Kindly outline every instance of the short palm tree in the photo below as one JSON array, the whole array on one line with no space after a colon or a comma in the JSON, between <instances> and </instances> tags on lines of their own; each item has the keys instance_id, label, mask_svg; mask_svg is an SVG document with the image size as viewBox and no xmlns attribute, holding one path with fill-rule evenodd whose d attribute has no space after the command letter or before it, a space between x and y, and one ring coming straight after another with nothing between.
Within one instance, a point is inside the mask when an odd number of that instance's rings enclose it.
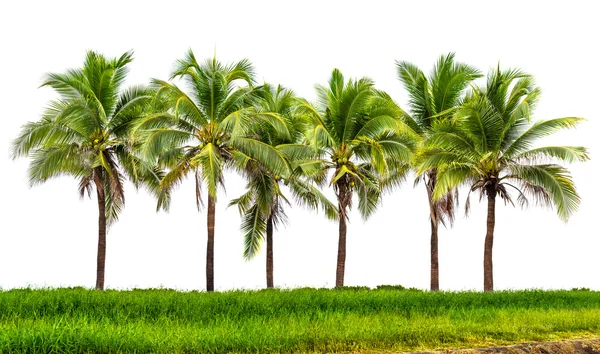
<instances>
[{"instance_id":1,"label":"short palm tree","mask_svg":"<svg viewBox=\"0 0 600 354\"><path fill-rule=\"evenodd\" d=\"M431 132L432 125L437 121L444 120L451 116L461 103L465 90L472 81L481 76L478 70L466 64L455 62L454 53L449 53L440 57L428 78L417 66L405 61L397 61L398 77L408 92L410 98L409 105L411 114L403 116L406 121L421 137L425 141ZM456 193L448 193L440 200L433 202L432 195L437 179L437 170L432 168L422 174L416 181L424 181L427 192L429 206L431 235L430 240L430 259L431 263L430 290L435 291L439 290L438 234L439 223L445 224L446 220L452 223L454 216L455 205L457 201Z\"/></svg>"},{"instance_id":2,"label":"short palm tree","mask_svg":"<svg viewBox=\"0 0 600 354\"><path fill-rule=\"evenodd\" d=\"M478 191L487 198L487 228L484 253L484 291L493 291L493 273L492 250L494 238L495 214L495 202L497 196L514 205L510 190L516 193L516 202L523 206L527 205L530 197L540 205L555 206L559 217L565 221L577 208L580 200L568 170L552 161L572 162L588 160L588 153L584 147L559 146L534 147L535 140L566 128L570 128L581 122L581 118L570 117L542 120L530 124L530 117L540 93L531 76L517 70L502 71L498 68L489 74L486 88L475 88L452 120L437 124L429 141L429 147L420 169L421 173L434 167L438 169L437 184L433 192L434 201L440 199L450 190L464 183L473 191ZM470 203L467 197L466 207L468 211Z\"/></svg>"},{"instance_id":3,"label":"short palm tree","mask_svg":"<svg viewBox=\"0 0 600 354\"><path fill-rule=\"evenodd\" d=\"M68 70L65 74L51 73L45 76L42 86L49 86L58 92L59 99L51 101L40 121L26 123L12 145L13 158L28 156L32 159L29 169L29 180L32 185L63 175L70 175L79 180L79 190L82 197L86 194L90 195L95 186L97 196L99 213L97 267L96 289L104 289L107 226L116 221L125 201L123 186L124 177L128 175L136 185L143 179L151 189L156 190L161 175L159 171L154 170L134 155L135 145L128 132L134 120L140 117L149 107L154 95L145 87L133 87L124 91L119 91L128 71L127 65L132 61L132 53L128 52L117 58L107 58L93 51L88 51L82 68Z\"/></svg>"},{"instance_id":4,"label":"short palm tree","mask_svg":"<svg viewBox=\"0 0 600 354\"><path fill-rule=\"evenodd\" d=\"M231 201L229 205L237 205L243 218L241 228L244 235L244 258L250 259L256 256L264 239L266 241L266 272L267 288L274 288L273 230L282 222L286 220L284 205L290 203L282 192L282 183L289 187L296 200L301 204L317 210L321 205L329 218L337 218L337 211L335 206L316 188L300 176L294 175L278 175L257 161L251 161L246 165L245 172L248 181L246 187L247 191L240 197ZM290 135L280 135L268 124L256 125L253 130L255 138L281 151L290 161L290 165L296 165L298 161L309 159L312 155L312 149L304 145L298 143L302 138L304 123L300 117L294 115L294 110L297 100L293 92L280 86L275 87L267 83L253 91L257 111L268 112L277 114L285 121Z\"/></svg>"},{"instance_id":5,"label":"short palm tree","mask_svg":"<svg viewBox=\"0 0 600 354\"><path fill-rule=\"evenodd\" d=\"M196 182L196 200L199 208L201 201L201 185L207 186L208 194L207 226L206 291L214 291L214 260L215 204L217 200L217 188L224 183L224 169L229 168L243 170L249 161L257 160L279 175L289 172L290 166L281 152L269 145L253 138L249 134L255 122L264 122L272 126L275 131L284 136L288 134L285 123L279 116L255 110L249 102L254 72L249 61L245 60L226 66L213 58L199 64L191 50L178 63L171 79L182 78L189 89L189 95L173 84L162 80L152 80L158 91L157 101L169 108L162 112L149 115L138 124L137 130L145 141L143 153L149 159L158 159L158 165L166 167L169 171L160 182L160 188L163 193L158 199L158 206L167 209L170 202L167 193L187 175L194 174ZM243 87L237 86L238 81L248 85Z\"/></svg>"},{"instance_id":6,"label":"short palm tree","mask_svg":"<svg viewBox=\"0 0 600 354\"><path fill-rule=\"evenodd\" d=\"M305 175L312 175L325 179L328 171L334 171L329 183L334 189L338 201L339 225L339 236L336 275L336 286L343 286L345 269L347 220L354 192L358 195L358 208L364 219L368 217L375 211L385 184L393 184L402 177L413 157L413 152L416 139L410 128L400 120L401 111L385 93L375 90L372 80L365 78L345 81L341 72L335 68L332 73L328 86L317 86L318 100L316 106L305 101L298 105L299 112L309 121L309 128L305 134L306 143L313 148L319 159L299 164Z\"/></svg>"}]
</instances>

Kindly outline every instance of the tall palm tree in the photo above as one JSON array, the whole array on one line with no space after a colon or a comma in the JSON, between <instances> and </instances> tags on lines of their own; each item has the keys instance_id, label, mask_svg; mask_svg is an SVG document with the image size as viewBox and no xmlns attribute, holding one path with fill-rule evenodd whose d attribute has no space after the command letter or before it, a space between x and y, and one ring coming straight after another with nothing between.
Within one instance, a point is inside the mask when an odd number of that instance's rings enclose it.
<instances>
[{"instance_id":1,"label":"tall palm tree","mask_svg":"<svg viewBox=\"0 0 600 354\"><path fill-rule=\"evenodd\" d=\"M401 111L385 93L375 90L372 80L365 78L345 81L341 72L336 68L332 73L328 86L317 86L318 100L316 106L305 101L298 105L299 111L308 119L310 126L305 135L308 145L312 147L320 159L299 164L305 174L325 178L328 171L333 170L333 175L329 181L336 194L338 205L339 234L336 276L336 286L343 286L345 269L347 220L354 192L358 195L358 208L364 219L368 217L376 210L384 185L396 183L403 175L413 156L415 137L410 128L400 120Z\"/></svg>"},{"instance_id":2,"label":"tall palm tree","mask_svg":"<svg viewBox=\"0 0 600 354\"><path fill-rule=\"evenodd\" d=\"M410 99L409 103L411 114L403 117L407 122L425 141L431 132L432 125L437 121L449 118L456 108L460 106L465 90L470 83L481 75L478 70L466 64L455 62L453 53L441 55L428 78L417 66L405 61L397 61L398 77L408 92ZM431 168L419 177L416 182L423 181L426 188L429 206L431 235L430 240L430 259L431 263L430 290L439 291L438 235L438 228L440 223L445 225L446 221L453 222L455 205L457 201L456 193L449 193L435 203L432 199L432 193L435 187L437 179L437 172L435 168Z\"/></svg>"},{"instance_id":3,"label":"tall palm tree","mask_svg":"<svg viewBox=\"0 0 600 354\"><path fill-rule=\"evenodd\" d=\"M241 228L244 235L244 258L250 259L256 256L264 239L266 242L266 274L267 288L274 288L273 239L273 231L281 222L286 220L284 205L290 203L282 192L282 183L289 187L296 200L301 204L317 210L320 205L331 219L337 218L336 208L318 189L298 175L277 175L258 162L251 161L246 165L245 173L248 181L246 187L247 191L240 197L231 201L229 205L237 205L239 210L243 217ZM298 159L310 159L313 150L307 146L299 143L302 138L302 133L305 128L302 119L294 114L294 110L297 99L292 91L281 86L275 87L266 83L254 91L256 111L276 113L285 121L290 135L277 134L273 127L267 124L255 125L254 130L255 138L279 150L289 159L292 166L297 164Z\"/></svg>"},{"instance_id":4,"label":"tall palm tree","mask_svg":"<svg viewBox=\"0 0 600 354\"><path fill-rule=\"evenodd\" d=\"M157 101L169 108L165 111L149 115L138 124L138 131L145 141L143 154L150 159L158 159L158 164L170 169L159 184L163 194L158 199L158 207L169 208L168 192L189 174L194 174L196 182L196 200L199 208L201 203L201 185L207 186L208 194L207 227L206 291L214 291L214 260L215 204L217 200L217 188L224 183L223 171L227 168L243 170L249 161L257 160L279 175L287 173L291 168L280 150L251 137L250 132L255 122L264 122L272 126L276 132L285 136L289 133L284 122L279 116L265 112L258 112L248 103L253 81L253 68L247 59L230 65L221 64L215 57L199 64L191 50L179 61L171 79L182 78L189 91L189 95L173 83L155 79L152 83L158 88ZM238 86L238 82L244 82L247 86Z\"/></svg>"},{"instance_id":5,"label":"tall palm tree","mask_svg":"<svg viewBox=\"0 0 600 354\"><path fill-rule=\"evenodd\" d=\"M123 186L124 177L128 175L137 186L143 178L150 189L156 191L161 174L133 154L135 143L129 136L128 132L133 122L149 108L153 95L147 88L136 86L124 91L119 91L128 71L127 65L132 61L132 52L127 52L118 58L107 58L93 51L88 51L82 68L68 70L64 73L51 73L46 75L41 86L49 86L59 94L59 99L50 102L41 120L24 124L19 135L12 143L12 158L27 156L32 158L29 168L29 180L32 185L44 182L51 178L69 174L79 180L79 190L82 198L96 189L99 213L96 289L104 290L107 226L116 221L125 201Z\"/></svg>"},{"instance_id":6,"label":"tall palm tree","mask_svg":"<svg viewBox=\"0 0 600 354\"><path fill-rule=\"evenodd\" d=\"M510 190L517 194L516 202L522 206L527 205L530 197L539 205L555 206L559 217L565 221L577 208L580 200L568 170L552 161L571 162L588 160L588 153L584 147L560 146L534 147L535 140L566 128L570 128L581 122L582 118L568 117L537 121L531 125L530 116L540 96L540 89L536 87L532 77L518 70L501 71L499 67L489 73L486 88L475 88L452 121L446 121L435 126L420 171L424 172L432 168L438 168L437 184L433 192L434 201L440 199L450 190L462 184L468 185L471 191L478 191L487 198L487 227L484 252L484 291L493 291L493 271L492 252L494 237L496 196L514 205ZM465 206L468 210L470 204L468 198Z\"/></svg>"}]
</instances>

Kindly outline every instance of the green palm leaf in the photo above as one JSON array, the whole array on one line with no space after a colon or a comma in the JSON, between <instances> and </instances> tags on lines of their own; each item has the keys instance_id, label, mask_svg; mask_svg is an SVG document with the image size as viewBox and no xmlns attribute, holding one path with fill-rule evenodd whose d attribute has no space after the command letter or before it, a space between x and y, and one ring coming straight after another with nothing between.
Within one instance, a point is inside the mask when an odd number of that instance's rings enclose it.
<instances>
[{"instance_id":1,"label":"green palm leaf","mask_svg":"<svg viewBox=\"0 0 600 354\"><path fill-rule=\"evenodd\" d=\"M558 160L570 163L589 160L589 156L586 148L579 146L547 146L549 147L544 147L528 150L514 157L515 160L520 161L525 161L531 163L538 161L542 161L546 159L558 159Z\"/></svg>"},{"instance_id":2,"label":"green palm leaf","mask_svg":"<svg viewBox=\"0 0 600 354\"><path fill-rule=\"evenodd\" d=\"M222 178L222 169L223 167L222 162L223 158L217 146L211 143L208 143L201 149L199 153L190 160L191 165L200 167L202 179L208 188L208 192L213 199L216 200L217 194L217 187Z\"/></svg>"},{"instance_id":3,"label":"green palm leaf","mask_svg":"<svg viewBox=\"0 0 600 354\"><path fill-rule=\"evenodd\" d=\"M580 198L576 191L571 175L564 167L557 165L549 164L551 165L534 165L530 166L520 165L515 165L510 167L510 178L524 180L534 185L542 187L549 195L553 203L556 207L558 215L562 220L566 222L570 216L576 211L580 202Z\"/></svg>"},{"instance_id":4,"label":"green palm leaf","mask_svg":"<svg viewBox=\"0 0 600 354\"><path fill-rule=\"evenodd\" d=\"M243 252L244 258L249 259L253 258L258 253L261 244L264 239L264 235L266 231L266 218L258 206L254 205L243 215L242 220L241 229L243 233L244 243L244 250Z\"/></svg>"},{"instance_id":5,"label":"green palm leaf","mask_svg":"<svg viewBox=\"0 0 600 354\"><path fill-rule=\"evenodd\" d=\"M291 167L284 154L274 147L260 141L248 138L238 138L231 142L238 149L267 167L269 170L278 175L288 175L291 171Z\"/></svg>"},{"instance_id":6,"label":"green palm leaf","mask_svg":"<svg viewBox=\"0 0 600 354\"><path fill-rule=\"evenodd\" d=\"M548 120L539 121L535 123L527 130L518 137L506 148L505 152L506 156L511 157L524 152L532 147L534 141L542 137L550 135L562 129L568 128L572 128L584 120L583 118L571 117L567 117L563 118L559 118Z\"/></svg>"}]
</instances>

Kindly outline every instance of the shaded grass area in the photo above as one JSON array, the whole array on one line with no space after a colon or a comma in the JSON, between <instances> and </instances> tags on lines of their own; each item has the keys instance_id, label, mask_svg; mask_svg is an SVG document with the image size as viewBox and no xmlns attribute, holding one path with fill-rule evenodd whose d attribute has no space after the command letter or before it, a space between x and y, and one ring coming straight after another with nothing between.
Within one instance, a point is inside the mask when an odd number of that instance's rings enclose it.
<instances>
[{"instance_id":1,"label":"shaded grass area","mask_svg":"<svg viewBox=\"0 0 600 354\"><path fill-rule=\"evenodd\" d=\"M527 341L548 341L576 337L600 335L600 293L589 291L522 291L487 293L467 292L457 293L443 292L435 293L388 288L374 289L316 289L236 291L222 293L180 292L169 290L97 291L82 289L13 290L0 292L0 352L105 352L170 353L283 352L321 352L373 350L394 351L502 345Z\"/></svg>"}]
</instances>

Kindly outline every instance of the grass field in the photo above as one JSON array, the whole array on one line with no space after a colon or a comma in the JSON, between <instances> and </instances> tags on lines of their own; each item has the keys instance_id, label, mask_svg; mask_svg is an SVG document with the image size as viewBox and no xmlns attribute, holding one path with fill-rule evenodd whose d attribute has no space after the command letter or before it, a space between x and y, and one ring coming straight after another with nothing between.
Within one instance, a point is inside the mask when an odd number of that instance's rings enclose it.
<instances>
[{"instance_id":1,"label":"grass field","mask_svg":"<svg viewBox=\"0 0 600 354\"><path fill-rule=\"evenodd\" d=\"M358 288L238 291L220 293L180 292L169 290L97 291L78 288L37 290L25 289L0 291L0 352L23 353L47 352L58 353L82 352L97 353L118 352L155 353L298 352L364 351L374 350L391 351L488 346L533 341L545 341L600 335L600 292L586 291L520 291L487 293L465 292L458 293L444 292L435 293L382 287L376 290Z\"/></svg>"}]
</instances>

